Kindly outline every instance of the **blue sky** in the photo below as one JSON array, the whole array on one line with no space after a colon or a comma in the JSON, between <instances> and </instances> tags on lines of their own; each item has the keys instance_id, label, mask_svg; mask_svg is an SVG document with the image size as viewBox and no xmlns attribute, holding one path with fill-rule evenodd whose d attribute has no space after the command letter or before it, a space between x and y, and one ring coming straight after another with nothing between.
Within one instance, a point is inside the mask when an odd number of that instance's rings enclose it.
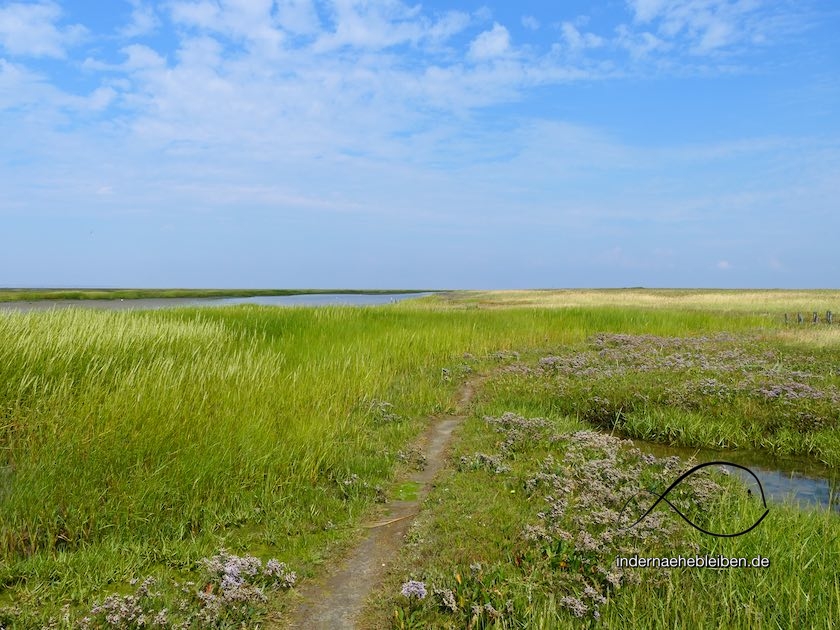
<instances>
[{"instance_id":1,"label":"blue sky","mask_svg":"<svg viewBox=\"0 0 840 630\"><path fill-rule=\"evenodd\" d=\"M840 258L840 7L834 2L739 0L617 0L602 2L444 2L268 0L0 2L0 286L492 288L635 286L668 287L837 287Z\"/></svg>"}]
</instances>

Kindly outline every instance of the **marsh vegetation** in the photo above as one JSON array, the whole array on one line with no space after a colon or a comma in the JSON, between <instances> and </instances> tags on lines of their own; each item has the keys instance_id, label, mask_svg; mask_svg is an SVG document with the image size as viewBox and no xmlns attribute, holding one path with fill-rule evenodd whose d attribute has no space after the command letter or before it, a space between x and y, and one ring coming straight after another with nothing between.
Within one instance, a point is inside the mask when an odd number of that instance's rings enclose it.
<instances>
[{"instance_id":1,"label":"marsh vegetation","mask_svg":"<svg viewBox=\"0 0 840 630\"><path fill-rule=\"evenodd\" d=\"M792 502L772 502L766 518L746 536L726 538L707 535L690 526L674 512L678 509L706 532L737 533L759 521L765 509L759 493L722 466L689 477L667 497L673 506L663 505L635 527L626 527L697 461L645 453L618 435L640 436L661 442L720 449L745 447L827 461L836 471L839 373L836 351L782 343L774 330L760 332L672 337L601 333L555 352L503 357L480 395L452 457L457 464L432 492L393 573L368 609L369 628L382 624L389 615L393 627L488 628L632 627L763 628L803 626L830 629L840 614L840 518L828 509L802 509ZM697 557L768 558L767 568L621 568L616 558L656 558ZM402 595L399 584L407 580L422 583L428 594L421 600ZM640 496L651 497L633 510L626 510Z\"/></svg>"},{"instance_id":2,"label":"marsh vegetation","mask_svg":"<svg viewBox=\"0 0 840 630\"><path fill-rule=\"evenodd\" d=\"M292 571L299 582L313 577L351 542L379 499L406 494L397 473L411 463L410 443L432 415L451 410L458 385L474 374L491 373L455 447L451 470L426 501L424 514L369 619L391 624L490 627L593 623L642 625L698 620L712 602L731 601L740 614L732 623L819 623L839 613L836 565L839 551L837 515L779 507L753 535L727 541L705 540L662 514L652 523L662 528L656 546L771 557L771 573L678 571L638 582L631 571L610 587L610 561L622 543L613 541L584 552L607 528L591 514L616 507L582 491L594 485L585 462L598 459L622 480L619 495L679 465L663 463L640 473L641 455L591 430L604 429L695 446L759 448L839 463L837 394L840 345L833 329L788 329L758 308L713 309L589 304L561 308L503 307L457 295L375 308L293 308L247 307L139 312L60 311L5 314L0 321L0 624L9 628L70 627L108 623L90 612L113 597L133 597L183 627L236 627L284 610ZM208 594L225 599L224 580L249 592L207 623ZM399 594L401 583L422 580L430 593L416 602ZM569 484L565 509L549 522L543 517L560 497L553 484ZM784 543L793 536L804 541L801 550Z\"/></svg>"}]
</instances>

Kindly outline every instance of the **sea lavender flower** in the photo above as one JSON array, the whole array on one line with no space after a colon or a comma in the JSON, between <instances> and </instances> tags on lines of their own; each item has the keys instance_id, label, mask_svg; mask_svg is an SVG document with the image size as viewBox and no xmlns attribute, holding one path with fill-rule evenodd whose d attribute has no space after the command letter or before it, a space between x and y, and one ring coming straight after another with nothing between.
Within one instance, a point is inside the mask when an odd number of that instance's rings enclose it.
<instances>
[{"instance_id":1,"label":"sea lavender flower","mask_svg":"<svg viewBox=\"0 0 840 630\"><path fill-rule=\"evenodd\" d=\"M423 599L427 596L427 591L424 583L419 581L411 580L402 584L401 593L404 596L410 599L415 598L419 600Z\"/></svg>"},{"instance_id":2,"label":"sea lavender flower","mask_svg":"<svg viewBox=\"0 0 840 630\"><path fill-rule=\"evenodd\" d=\"M152 626L158 626L163 627L167 626L169 622L168 617L168 609L164 608L158 612L156 616L152 619Z\"/></svg>"},{"instance_id":3,"label":"sea lavender flower","mask_svg":"<svg viewBox=\"0 0 840 630\"><path fill-rule=\"evenodd\" d=\"M274 559L267 560L263 573L266 577L273 577L277 583L284 588L290 588L294 586L296 582L297 576L295 572L289 571L287 565Z\"/></svg>"},{"instance_id":4,"label":"sea lavender flower","mask_svg":"<svg viewBox=\"0 0 840 630\"><path fill-rule=\"evenodd\" d=\"M241 576L228 573L226 573L222 578L220 586L223 591L227 591L235 589L243 585L244 584L244 580Z\"/></svg>"},{"instance_id":5,"label":"sea lavender flower","mask_svg":"<svg viewBox=\"0 0 840 630\"><path fill-rule=\"evenodd\" d=\"M483 611L487 614L490 619L495 620L501 618L502 614L493 607L491 603L486 603L483 607Z\"/></svg>"},{"instance_id":6,"label":"sea lavender flower","mask_svg":"<svg viewBox=\"0 0 840 630\"><path fill-rule=\"evenodd\" d=\"M599 592L590 585L586 585L584 589L584 597L591 600L597 604L606 604L606 599Z\"/></svg>"},{"instance_id":7,"label":"sea lavender flower","mask_svg":"<svg viewBox=\"0 0 840 630\"><path fill-rule=\"evenodd\" d=\"M447 589L439 589L435 588L433 591L434 595L438 598L440 606L449 610L452 612L458 612L458 608L453 590Z\"/></svg>"},{"instance_id":8,"label":"sea lavender flower","mask_svg":"<svg viewBox=\"0 0 840 630\"><path fill-rule=\"evenodd\" d=\"M619 589L622 583L623 572L617 570L613 570L606 573L605 580L615 589Z\"/></svg>"},{"instance_id":9,"label":"sea lavender flower","mask_svg":"<svg viewBox=\"0 0 840 630\"><path fill-rule=\"evenodd\" d=\"M262 567L262 561L258 558L254 556L244 556L239 559L239 567L243 574L250 576L256 576Z\"/></svg>"},{"instance_id":10,"label":"sea lavender flower","mask_svg":"<svg viewBox=\"0 0 840 630\"><path fill-rule=\"evenodd\" d=\"M587 605L579 599L571 596L566 596L561 599L559 603L570 611L573 616L578 617L582 617L587 613L588 609Z\"/></svg>"}]
</instances>

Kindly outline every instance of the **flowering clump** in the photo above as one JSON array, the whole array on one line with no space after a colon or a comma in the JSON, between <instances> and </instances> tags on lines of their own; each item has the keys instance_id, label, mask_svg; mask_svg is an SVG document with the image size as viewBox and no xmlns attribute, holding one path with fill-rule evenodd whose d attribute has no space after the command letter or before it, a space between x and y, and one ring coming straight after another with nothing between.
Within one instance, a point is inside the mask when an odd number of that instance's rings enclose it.
<instances>
[{"instance_id":1,"label":"flowering clump","mask_svg":"<svg viewBox=\"0 0 840 630\"><path fill-rule=\"evenodd\" d=\"M497 432L503 434L504 439L499 446L503 453L513 452L519 446L543 437L546 429L550 427L550 422L542 418L525 418L515 413L507 412L498 418L485 417L485 422L494 427Z\"/></svg>"},{"instance_id":2,"label":"flowering clump","mask_svg":"<svg viewBox=\"0 0 840 630\"><path fill-rule=\"evenodd\" d=\"M267 600L263 590L267 586L275 586L288 589L296 583L296 573L287 571L286 565L275 560L269 560L265 567L260 559L253 556L237 556L222 549L218 555L201 561L209 579L209 584L199 596L206 604L207 609L222 607L228 604L238 604L261 603ZM216 584L218 584L218 594L214 593Z\"/></svg>"},{"instance_id":3,"label":"flowering clump","mask_svg":"<svg viewBox=\"0 0 840 630\"><path fill-rule=\"evenodd\" d=\"M623 511L627 503L649 487L662 490L692 464L677 457L660 458L640 452L632 443L597 431L583 431L557 436L548 420L537 418L527 419L511 412L485 421L502 436L497 455L478 454L462 458L460 469L466 471L484 468L498 473L509 471L503 462L512 458L517 448L527 449L530 443L540 441L552 443L561 452L545 456L536 471L522 481L527 496L538 506L537 522L525 525L521 540L531 557L549 573L563 596L557 602L573 616L598 619L607 594L639 579L638 573L611 567L617 555L629 556L652 544L677 545L681 539L680 521L661 511L652 514L633 528L625 529L638 515L631 509ZM693 513L716 499L722 489L709 474L694 474L670 494L668 498L684 512ZM497 619L502 615L501 609L474 599L469 603L473 621ZM487 596L488 584L482 584L481 565L475 562L470 568L472 579ZM455 612L442 598L437 596L442 608Z\"/></svg>"},{"instance_id":4,"label":"flowering clump","mask_svg":"<svg viewBox=\"0 0 840 630\"><path fill-rule=\"evenodd\" d=\"M158 583L154 577L148 577L129 595L111 595L95 605L75 626L81 630L107 627L133 629L161 627L185 630L195 627L214 627L221 622L248 623L266 600L265 590L271 588L291 588L296 583L296 575L283 563L273 559L265 563L253 556L238 556L223 549L218 554L198 562L205 576L200 589L196 590L196 583L174 584L180 594L174 603L166 604L164 594L152 590ZM136 585L138 581L132 579L131 584Z\"/></svg>"},{"instance_id":5,"label":"flowering clump","mask_svg":"<svg viewBox=\"0 0 840 630\"><path fill-rule=\"evenodd\" d=\"M643 453L630 442L601 431L558 432L561 422L509 413L485 418L483 439L459 459L459 473L476 476L464 491L480 501L486 485L496 484L487 495L510 496L524 517L518 539L505 536L504 560L493 560L498 551L491 546L480 564L463 562L429 578L433 604L410 610L422 614L422 622L448 620L429 627L525 627L534 620L531 607L518 609L539 589L569 624L596 625L606 606L643 577L658 586L669 577L666 571L647 573L617 566L616 557L700 552L693 530L674 511L696 526L712 529L729 504L730 489L742 489L737 478L724 479L728 470L698 469L671 489L672 483L695 465L695 461ZM625 429L658 441L686 437L703 418L732 420L720 442L732 447L753 438L756 425L766 436L783 429L794 435L840 428L836 409L840 399L840 389L833 377L837 370L792 351L763 352L761 338L740 339L724 334L691 338L602 333L589 339L586 347L553 354L527 366L505 352L490 357L508 364L493 372L499 374L503 401L510 386L512 398L546 396L536 408L550 408L552 416L575 418L599 427ZM667 488L667 501L645 514ZM661 422L673 412L676 422Z\"/></svg>"},{"instance_id":6,"label":"flowering clump","mask_svg":"<svg viewBox=\"0 0 840 630\"><path fill-rule=\"evenodd\" d=\"M477 621L481 617L485 615L490 619L495 621L502 617L502 613L494 608L492 604L488 603L482 605L473 605L471 610L473 614L473 619Z\"/></svg>"},{"instance_id":7,"label":"flowering clump","mask_svg":"<svg viewBox=\"0 0 840 630\"><path fill-rule=\"evenodd\" d=\"M598 334L590 340L591 350L567 356L547 356L539 361L538 368L544 375L561 375L567 377L604 379L654 371L681 372L687 377L682 392L677 386L669 392L672 402L690 406L696 403L696 395L724 402L737 395L746 395L766 401L780 401L786 403L799 400L810 401L840 402L840 393L835 388L815 386L820 376L811 372L795 369L783 369L775 352L756 353L735 345L733 337L723 334L712 337L661 337L652 335ZM699 371L702 375L699 380L692 378Z\"/></svg>"},{"instance_id":8,"label":"flowering clump","mask_svg":"<svg viewBox=\"0 0 840 630\"><path fill-rule=\"evenodd\" d=\"M585 603L576 597L566 596L560 599L560 605L569 610L574 617L583 617L587 613L589 609Z\"/></svg>"},{"instance_id":9,"label":"flowering clump","mask_svg":"<svg viewBox=\"0 0 840 630\"><path fill-rule=\"evenodd\" d=\"M100 603L94 605L87 616L80 620L78 624L79 628L101 627L102 622L106 626L124 628L160 627L165 627L169 621L167 609L160 604L161 593L151 591L158 582L154 577L147 577L140 585L133 594L121 596L116 594L108 596ZM132 584L136 584L138 580L132 580ZM91 625L98 621L99 625Z\"/></svg>"},{"instance_id":10,"label":"flowering clump","mask_svg":"<svg viewBox=\"0 0 840 630\"><path fill-rule=\"evenodd\" d=\"M489 455L482 453L476 453L471 457L463 456L460 458L459 465L460 470L476 470L485 469L497 474L501 474L509 472L510 468L502 463L502 457L498 455Z\"/></svg>"},{"instance_id":11,"label":"flowering clump","mask_svg":"<svg viewBox=\"0 0 840 630\"><path fill-rule=\"evenodd\" d=\"M425 598L427 594L426 585L422 582L412 580L402 583L401 594L410 600L413 599L421 600Z\"/></svg>"},{"instance_id":12,"label":"flowering clump","mask_svg":"<svg viewBox=\"0 0 840 630\"><path fill-rule=\"evenodd\" d=\"M825 397L825 393L818 389L808 384L794 381L790 381L759 387L757 393L768 399L775 399L784 398L789 400L804 399L820 399Z\"/></svg>"},{"instance_id":13,"label":"flowering clump","mask_svg":"<svg viewBox=\"0 0 840 630\"><path fill-rule=\"evenodd\" d=\"M500 350L492 353L489 356L490 359L501 362L506 361L518 361L520 358L520 353L515 351Z\"/></svg>"},{"instance_id":14,"label":"flowering clump","mask_svg":"<svg viewBox=\"0 0 840 630\"><path fill-rule=\"evenodd\" d=\"M452 590L444 588L434 588L433 592L440 606L449 611L454 613L458 612L458 608L455 596Z\"/></svg>"},{"instance_id":15,"label":"flowering clump","mask_svg":"<svg viewBox=\"0 0 840 630\"><path fill-rule=\"evenodd\" d=\"M295 572L289 571L287 565L274 559L269 559L263 570L263 575L273 579L275 583L282 588L288 589L293 587L296 582L297 576Z\"/></svg>"},{"instance_id":16,"label":"flowering clump","mask_svg":"<svg viewBox=\"0 0 840 630\"><path fill-rule=\"evenodd\" d=\"M546 505L537 515L538 523L527 525L522 533L522 541L545 551L558 584L568 589L569 594L558 601L572 616L600 618L600 608L608 601L604 595L638 579L639 574L611 566L615 557L638 554L642 548L654 544L677 546L681 539L680 521L661 511L654 512L634 527L626 528L640 515L625 507L645 488L664 489L681 473L693 464L674 457L659 458L641 453L631 442L593 431L580 431L567 435L565 455L562 462L550 455L543 460L539 471L524 483L527 493L534 499L541 497ZM669 500L685 512L696 513L720 496L722 487L706 473L692 475L669 495Z\"/></svg>"},{"instance_id":17,"label":"flowering clump","mask_svg":"<svg viewBox=\"0 0 840 630\"><path fill-rule=\"evenodd\" d=\"M375 498L377 494L377 490L356 473L347 473L341 476L333 472L332 479L336 487L344 500L352 500L364 496L371 498Z\"/></svg>"}]
</instances>

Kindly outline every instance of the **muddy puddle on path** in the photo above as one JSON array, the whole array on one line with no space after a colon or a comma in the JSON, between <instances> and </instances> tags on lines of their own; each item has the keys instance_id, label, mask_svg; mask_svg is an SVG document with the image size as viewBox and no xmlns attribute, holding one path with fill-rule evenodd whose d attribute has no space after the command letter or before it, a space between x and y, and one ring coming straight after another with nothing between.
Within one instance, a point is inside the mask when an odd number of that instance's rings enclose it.
<instances>
[{"instance_id":1,"label":"muddy puddle on path","mask_svg":"<svg viewBox=\"0 0 840 630\"><path fill-rule=\"evenodd\" d=\"M366 534L343 561L322 580L308 584L299 590L301 602L290 611L281 627L298 629L327 630L354 629L369 593L380 583L386 572L389 561L396 555L403 543L403 539L437 475L444 467L447 449L452 439L453 430L466 419L462 414L433 418L418 444L426 459L425 467L403 478L397 495L404 499L389 501L384 515L376 521L365 525ZM479 378L464 384L459 391L457 407L459 413L465 410L479 384Z\"/></svg>"},{"instance_id":2,"label":"muddy puddle on path","mask_svg":"<svg viewBox=\"0 0 840 630\"><path fill-rule=\"evenodd\" d=\"M828 508L840 514L840 473L821 463L802 458L775 457L765 452L744 450L732 451L722 451L664 445L631 438L632 442L641 452L659 457L677 456L686 461L693 457L697 463L716 461L730 462L749 468L760 481L768 502L790 502L804 508ZM727 467L728 472L738 475L749 487L757 485L749 473L733 467Z\"/></svg>"}]
</instances>

